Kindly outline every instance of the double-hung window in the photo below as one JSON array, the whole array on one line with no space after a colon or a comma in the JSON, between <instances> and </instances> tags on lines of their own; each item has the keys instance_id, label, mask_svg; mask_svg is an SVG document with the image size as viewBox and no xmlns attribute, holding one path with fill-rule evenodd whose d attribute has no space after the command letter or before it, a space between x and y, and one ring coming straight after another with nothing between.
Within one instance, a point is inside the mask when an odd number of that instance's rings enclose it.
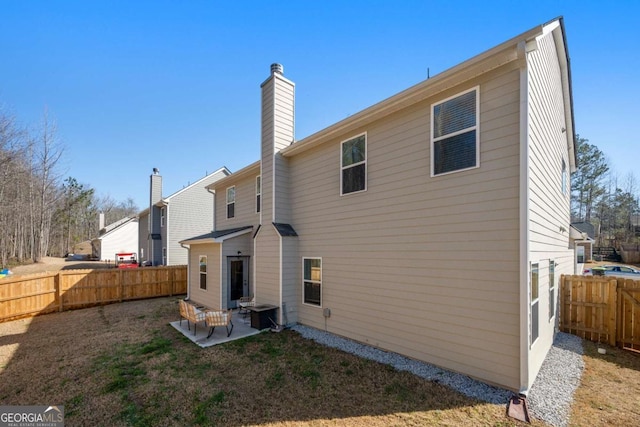
<instances>
[{"instance_id":1,"label":"double-hung window","mask_svg":"<svg viewBox=\"0 0 640 427\"><path fill-rule=\"evenodd\" d=\"M200 256L199 259L199 273L200 285L200 289L206 290L207 288L207 256Z\"/></svg>"},{"instance_id":2,"label":"double-hung window","mask_svg":"<svg viewBox=\"0 0 640 427\"><path fill-rule=\"evenodd\" d=\"M479 167L479 89L476 87L470 90L432 105L431 116L431 176L434 176Z\"/></svg>"},{"instance_id":3,"label":"double-hung window","mask_svg":"<svg viewBox=\"0 0 640 427\"><path fill-rule=\"evenodd\" d=\"M161 207L160 212L160 226L163 227L164 227L165 223L166 209L165 207Z\"/></svg>"},{"instance_id":4,"label":"double-hung window","mask_svg":"<svg viewBox=\"0 0 640 427\"><path fill-rule=\"evenodd\" d=\"M261 211L261 177L259 174L256 178L256 213L260 213Z\"/></svg>"},{"instance_id":5,"label":"double-hung window","mask_svg":"<svg viewBox=\"0 0 640 427\"><path fill-rule=\"evenodd\" d=\"M322 270L322 258L303 258L303 302L310 305L321 306Z\"/></svg>"},{"instance_id":6,"label":"double-hung window","mask_svg":"<svg viewBox=\"0 0 640 427\"><path fill-rule=\"evenodd\" d=\"M530 279L531 283L531 293L530 297L531 303L531 328L530 332L531 338L531 344L533 344L537 339L539 335L539 264L534 262L531 266L531 275Z\"/></svg>"},{"instance_id":7,"label":"double-hung window","mask_svg":"<svg viewBox=\"0 0 640 427\"><path fill-rule=\"evenodd\" d=\"M227 188L226 193L227 218L234 218L235 214L235 186Z\"/></svg>"},{"instance_id":8,"label":"double-hung window","mask_svg":"<svg viewBox=\"0 0 640 427\"><path fill-rule=\"evenodd\" d=\"M367 171L366 133L364 133L341 143L341 195L362 191L366 191Z\"/></svg>"}]
</instances>

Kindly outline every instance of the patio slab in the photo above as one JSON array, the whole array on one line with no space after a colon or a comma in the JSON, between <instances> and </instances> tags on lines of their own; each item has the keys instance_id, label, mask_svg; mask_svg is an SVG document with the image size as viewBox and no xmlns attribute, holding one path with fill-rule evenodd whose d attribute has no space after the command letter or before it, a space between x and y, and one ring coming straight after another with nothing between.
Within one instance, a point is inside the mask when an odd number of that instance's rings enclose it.
<instances>
[{"instance_id":1,"label":"patio slab","mask_svg":"<svg viewBox=\"0 0 640 427\"><path fill-rule=\"evenodd\" d=\"M179 319L169 324L187 338L202 348L210 347L216 345L258 334L262 331L250 327L250 319L247 315L246 319L235 311L233 313L232 320L234 327L231 334L228 338L226 328L222 326L216 327L212 336L206 339L210 329L204 322L200 322L197 326L197 332L194 336L194 325L191 323L191 330L188 329L186 320L182 319L181 326Z\"/></svg>"}]
</instances>

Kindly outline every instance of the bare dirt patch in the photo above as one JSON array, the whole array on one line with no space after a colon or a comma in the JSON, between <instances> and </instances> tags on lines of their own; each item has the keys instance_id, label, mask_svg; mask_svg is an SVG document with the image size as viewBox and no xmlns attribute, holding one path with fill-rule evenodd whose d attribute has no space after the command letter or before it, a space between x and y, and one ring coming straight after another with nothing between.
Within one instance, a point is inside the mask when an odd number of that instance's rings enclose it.
<instances>
[{"instance_id":1,"label":"bare dirt patch","mask_svg":"<svg viewBox=\"0 0 640 427\"><path fill-rule=\"evenodd\" d=\"M580 386L574 396L574 403L572 407L571 425L600 426L640 426L640 353L638 353L588 341L583 341L585 368ZM606 354L598 354L598 348L604 349Z\"/></svg>"}]
</instances>

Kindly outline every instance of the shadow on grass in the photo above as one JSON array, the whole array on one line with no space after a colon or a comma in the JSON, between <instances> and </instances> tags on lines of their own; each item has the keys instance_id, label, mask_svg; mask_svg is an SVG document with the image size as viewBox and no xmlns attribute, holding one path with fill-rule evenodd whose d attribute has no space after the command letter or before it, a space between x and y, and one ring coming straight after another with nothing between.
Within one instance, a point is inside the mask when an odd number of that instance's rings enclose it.
<instances>
[{"instance_id":1,"label":"shadow on grass","mask_svg":"<svg viewBox=\"0 0 640 427\"><path fill-rule=\"evenodd\" d=\"M482 403L464 396L446 387L362 358L320 345L289 330L278 334L266 333L205 349L198 347L167 324L178 318L177 297L128 302L47 315L0 325L0 335L11 337L0 342L0 401L7 405L45 404L64 405L68 425L217 425L304 424L313 422L336 425L427 425L432 424L477 425L514 425L504 414L504 406Z\"/></svg>"}]
</instances>

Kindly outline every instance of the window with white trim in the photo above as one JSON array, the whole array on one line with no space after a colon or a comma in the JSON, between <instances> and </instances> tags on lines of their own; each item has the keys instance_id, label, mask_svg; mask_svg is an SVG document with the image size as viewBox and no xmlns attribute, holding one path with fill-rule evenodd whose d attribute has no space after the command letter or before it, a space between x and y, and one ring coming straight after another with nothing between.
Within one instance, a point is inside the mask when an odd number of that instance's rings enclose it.
<instances>
[{"instance_id":1,"label":"window with white trim","mask_svg":"<svg viewBox=\"0 0 640 427\"><path fill-rule=\"evenodd\" d=\"M530 279L531 285L531 292L530 296L531 304L531 326L530 330L531 340L532 345L537 339L539 335L539 264L534 262L531 266L531 275Z\"/></svg>"},{"instance_id":2,"label":"window with white trim","mask_svg":"<svg viewBox=\"0 0 640 427\"><path fill-rule=\"evenodd\" d=\"M431 114L431 176L435 176L479 167L479 87L472 89L432 105Z\"/></svg>"},{"instance_id":3,"label":"window with white trim","mask_svg":"<svg viewBox=\"0 0 640 427\"><path fill-rule=\"evenodd\" d=\"M317 306L321 306L322 272L322 258L303 258L303 303Z\"/></svg>"},{"instance_id":4,"label":"window with white trim","mask_svg":"<svg viewBox=\"0 0 640 427\"><path fill-rule=\"evenodd\" d=\"M555 315L556 300L555 283L555 263L552 259L549 262L549 320L551 321Z\"/></svg>"},{"instance_id":5,"label":"window with white trim","mask_svg":"<svg viewBox=\"0 0 640 427\"><path fill-rule=\"evenodd\" d=\"M165 219L166 209L165 207L161 207L160 212L160 226L163 227L164 227L165 223Z\"/></svg>"},{"instance_id":6,"label":"window with white trim","mask_svg":"<svg viewBox=\"0 0 640 427\"><path fill-rule=\"evenodd\" d=\"M256 213L260 213L261 211L261 177L259 174L256 178Z\"/></svg>"},{"instance_id":7,"label":"window with white trim","mask_svg":"<svg viewBox=\"0 0 640 427\"><path fill-rule=\"evenodd\" d=\"M207 256L199 256L199 279L200 289L206 290L207 288Z\"/></svg>"},{"instance_id":8,"label":"window with white trim","mask_svg":"<svg viewBox=\"0 0 640 427\"><path fill-rule=\"evenodd\" d=\"M227 218L234 218L235 214L235 186L233 186L226 189L226 202L227 214Z\"/></svg>"},{"instance_id":9,"label":"window with white trim","mask_svg":"<svg viewBox=\"0 0 640 427\"><path fill-rule=\"evenodd\" d=\"M163 247L162 250L162 265L167 265L167 251L166 247Z\"/></svg>"},{"instance_id":10,"label":"window with white trim","mask_svg":"<svg viewBox=\"0 0 640 427\"><path fill-rule=\"evenodd\" d=\"M362 191L366 191L367 171L366 133L364 133L341 143L341 195Z\"/></svg>"}]
</instances>

